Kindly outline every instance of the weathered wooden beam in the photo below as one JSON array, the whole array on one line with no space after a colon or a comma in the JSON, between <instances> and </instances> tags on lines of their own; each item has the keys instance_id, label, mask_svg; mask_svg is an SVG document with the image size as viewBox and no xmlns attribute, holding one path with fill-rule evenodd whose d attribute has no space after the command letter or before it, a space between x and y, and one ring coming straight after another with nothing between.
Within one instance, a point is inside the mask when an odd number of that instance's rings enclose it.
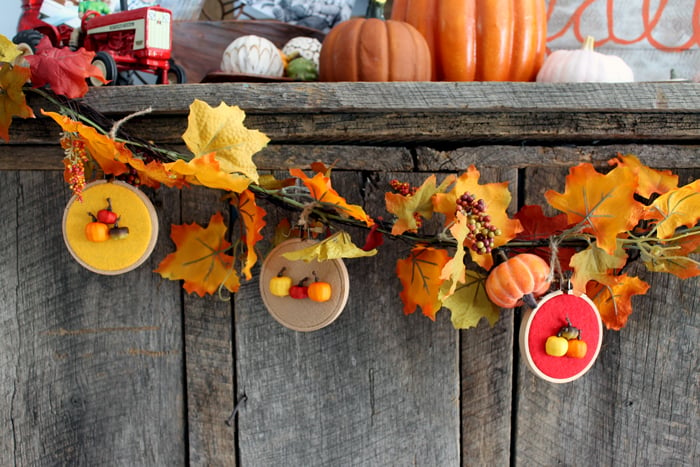
<instances>
[{"instance_id":1,"label":"weathered wooden beam","mask_svg":"<svg viewBox=\"0 0 700 467\"><path fill-rule=\"evenodd\" d=\"M136 118L124 125L124 129L141 138L171 144L179 143L187 125L186 115L193 100L200 99L215 107L222 102L240 107L247 112L246 126L264 131L275 143L298 144L459 144L531 142L582 144L594 142L679 142L690 143L700 140L700 84L691 83L559 84L517 83L411 83L239 83L154 86L106 87L92 90L79 101L115 119L150 107L151 114ZM16 143L45 143L55 140L57 132L55 124L49 124L42 118L25 120L15 119L10 130L12 141ZM32 98L33 107L51 107L50 103Z\"/></svg>"}]
</instances>

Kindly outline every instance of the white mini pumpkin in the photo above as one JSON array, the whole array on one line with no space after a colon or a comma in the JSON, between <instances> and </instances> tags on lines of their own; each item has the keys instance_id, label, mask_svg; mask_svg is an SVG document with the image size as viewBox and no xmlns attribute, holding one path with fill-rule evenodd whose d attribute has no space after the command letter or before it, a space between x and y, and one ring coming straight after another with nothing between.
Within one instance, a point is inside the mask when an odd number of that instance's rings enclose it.
<instances>
[{"instance_id":1,"label":"white mini pumpkin","mask_svg":"<svg viewBox=\"0 0 700 467\"><path fill-rule=\"evenodd\" d=\"M634 74L631 68L618 56L602 54L593 50L594 38L588 35L581 50L558 50L551 53L546 59L537 75L536 81L541 82L563 83L570 82L634 82Z\"/></svg>"},{"instance_id":2,"label":"white mini pumpkin","mask_svg":"<svg viewBox=\"0 0 700 467\"><path fill-rule=\"evenodd\" d=\"M250 74L280 77L284 75L284 63L279 49L269 39L254 35L246 35L237 38L227 46L223 55L221 66L222 71L228 73L235 73Z\"/></svg>"},{"instance_id":3,"label":"white mini pumpkin","mask_svg":"<svg viewBox=\"0 0 700 467\"><path fill-rule=\"evenodd\" d=\"M299 36L291 39L282 47L282 53L288 57L298 52L300 56L312 61L313 61L318 69L320 52L322 44L318 39L310 37Z\"/></svg>"}]
</instances>

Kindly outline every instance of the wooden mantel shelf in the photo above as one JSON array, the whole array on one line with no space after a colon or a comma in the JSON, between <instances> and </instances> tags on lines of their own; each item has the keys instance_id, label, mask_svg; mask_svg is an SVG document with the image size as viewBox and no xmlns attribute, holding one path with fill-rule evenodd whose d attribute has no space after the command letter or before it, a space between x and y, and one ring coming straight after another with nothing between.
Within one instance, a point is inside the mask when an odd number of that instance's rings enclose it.
<instances>
[{"instance_id":1,"label":"wooden mantel shelf","mask_svg":"<svg viewBox=\"0 0 700 467\"><path fill-rule=\"evenodd\" d=\"M108 115L122 116L151 107L152 114L136 120L129 128L135 135L165 143L178 143L186 125L185 115L193 99L200 99L214 106L222 102L240 106L247 114L246 126L262 130L276 143L308 144L321 142L338 144L455 143L536 141L551 144L556 142L631 141L646 140L687 142L700 139L700 83L663 82L615 84L463 83L446 82L436 83L406 82L401 83L236 83L157 86L107 87L91 90L81 101ZM14 121L11 130L12 143L46 142L56 136L54 130L39 120ZM45 105L33 100L34 107Z\"/></svg>"}]
</instances>

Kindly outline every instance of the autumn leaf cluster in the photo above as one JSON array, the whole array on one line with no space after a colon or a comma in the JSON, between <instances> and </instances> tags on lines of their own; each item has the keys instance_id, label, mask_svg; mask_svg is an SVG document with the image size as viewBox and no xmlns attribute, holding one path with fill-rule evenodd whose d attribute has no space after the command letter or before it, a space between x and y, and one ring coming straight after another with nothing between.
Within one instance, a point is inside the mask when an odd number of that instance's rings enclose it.
<instances>
[{"instance_id":1,"label":"autumn leaf cluster","mask_svg":"<svg viewBox=\"0 0 700 467\"><path fill-rule=\"evenodd\" d=\"M41 111L60 125L66 181L78 198L86 182L98 178L117 178L156 189L162 186L178 189L196 184L226 193L241 225L241 238L231 241L223 214L214 212L206 228L195 223L172 226L171 237L176 250L165 257L155 271L165 279L181 281L186 292L202 296L228 291L235 294L243 280L250 280L261 256L258 250L267 213L260 202L268 199L297 211L296 223L275 226L275 240L303 232L319 239L313 246L293 253L288 259L304 261L375 256L381 249L385 238L402 238L413 243L408 253L395 264L395 273L402 285L403 312L408 315L419 309L432 320L442 308L449 310L454 327L460 329L477 326L483 318L494 325L502 310L492 303L485 289L485 280L499 258L533 251L552 265L554 284L570 283L576 293L585 293L594 300L608 329L623 328L632 310L632 296L646 293L650 285L630 273L629 265L638 259L648 271L669 273L683 279L700 276L700 263L693 257L700 252L700 180L680 187L674 174L649 168L633 155L616 155L603 171L586 162L571 168L560 191L551 188L544 194L550 210L560 213L547 217L542 206L524 206L510 217L512 196L507 182L483 183L478 169L472 166L462 173L444 176L428 175L421 184L406 192L388 191L385 196L385 212L373 217L360 206L350 203L332 187L331 169L322 163L313 164L310 171L292 168L284 181L259 173L253 157L270 142L266 135L244 126L245 114L240 108L221 103L216 107L196 99L190 106L187 128L182 137L191 154L178 154L118 138L114 130L94 124L69 108L56 103L62 112ZM13 44L0 36L0 103L3 107L0 136L7 141L12 117L31 118L35 115L24 99L27 86L39 87L72 98L85 94L85 78L102 76L90 66L91 53L57 50L44 42L33 56L26 56ZM479 200L493 229L488 231L489 249L478 248L472 217L457 206L464 194ZM368 231L363 247L356 246L344 226L360 227ZM439 225L438 233L425 233L424 224Z\"/></svg>"}]
</instances>

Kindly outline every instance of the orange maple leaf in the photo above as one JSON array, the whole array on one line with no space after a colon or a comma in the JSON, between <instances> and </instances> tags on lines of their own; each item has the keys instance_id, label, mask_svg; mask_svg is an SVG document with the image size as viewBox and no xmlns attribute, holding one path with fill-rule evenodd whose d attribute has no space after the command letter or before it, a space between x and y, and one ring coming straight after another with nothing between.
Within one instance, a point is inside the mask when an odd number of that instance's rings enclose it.
<instances>
[{"instance_id":1,"label":"orange maple leaf","mask_svg":"<svg viewBox=\"0 0 700 467\"><path fill-rule=\"evenodd\" d=\"M250 185L251 179L246 176L235 173L231 173L221 170L220 163L215 153L211 153L201 156L195 157L188 162L181 160L165 164L166 169L185 178L189 183L206 186L210 188L224 190L239 193L245 190Z\"/></svg>"},{"instance_id":2,"label":"orange maple leaf","mask_svg":"<svg viewBox=\"0 0 700 467\"><path fill-rule=\"evenodd\" d=\"M608 329L619 330L626 325L628 318L632 312L631 296L636 295L642 295L646 293L650 286L645 282L638 278L624 274L617 276L607 276L605 284L594 281L590 281L586 288L587 295L592 298L598 309L603 322Z\"/></svg>"},{"instance_id":3,"label":"orange maple leaf","mask_svg":"<svg viewBox=\"0 0 700 467\"><path fill-rule=\"evenodd\" d=\"M13 117L28 118L34 118L34 114L32 110L26 103L26 99L22 89L24 85L28 80L30 76L30 69L19 66L15 66L5 63L0 70L0 138L9 141L9 128Z\"/></svg>"},{"instance_id":4,"label":"orange maple leaf","mask_svg":"<svg viewBox=\"0 0 700 467\"><path fill-rule=\"evenodd\" d=\"M472 164L467 171L459 176L452 190L447 193L439 193L434 196L433 201L435 211L445 215L446 225L450 225L454 221L457 206L456 202L458 197L465 193L471 193L477 199L484 199L486 210L491 219L491 224L501 230L501 234L494 238L494 248L503 245L515 237L523 229L519 220L508 218L507 209L513 197L508 189L508 182L479 184L480 173ZM488 270L493 266L493 259L491 255L483 255L477 254L471 250L471 241L467 240L464 245L469 248L472 260Z\"/></svg>"},{"instance_id":5,"label":"orange maple leaf","mask_svg":"<svg viewBox=\"0 0 700 467\"><path fill-rule=\"evenodd\" d=\"M165 258L154 271L160 274L163 278L171 280L184 280L183 288L189 293L195 293L202 297L206 294L212 294L219 289L222 285L232 293L237 291L240 285L239 278L236 272L233 268L234 258L226 253L232 245L225 240L226 228L221 213L217 212L212 216L206 229L195 223L180 225L172 225L170 236L176 246L176 251Z\"/></svg>"},{"instance_id":6,"label":"orange maple leaf","mask_svg":"<svg viewBox=\"0 0 700 467\"><path fill-rule=\"evenodd\" d=\"M332 188L330 178L321 173L316 173L311 179L300 169L290 169L291 175L300 179L309 190L311 195L315 200L324 204L332 208L342 217L350 217L363 222L370 227L374 222L361 206L350 204Z\"/></svg>"},{"instance_id":7,"label":"orange maple leaf","mask_svg":"<svg viewBox=\"0 0 700 467\"><path fill-rule=\"evenodd\" d=\"M646 219L656 220L657 234L659 238L666 239L672 237L675 233L677 228L682 226L691 227L695 226L700 218L700 179L684 186L667 192L657 198L646 210L644 217Z\"/></svg>"},{"instance_id":8,"label":"orange maple leaf","mask_svg":"<svg viewBox=\"0 0 700 467\"><path fill-rule=\"evenodd\" d=\"M439 277L449 258L445 250L419 245L412 249L408 258L397 260L396 273L403 286L400 296L404 304L404 314L410 314L414 312L417 306L421 307L423 314L434 320L437 313L442 306L439 297L440 290L443 280Z\"/></svg>"},{"instance_id":9,"label":"orange maple leaf","mask_svg":"<svg viewBox=\"0 0 700 467\"><path fill-rule=\"evenodd\" d=\"M387 192L385 195L385 202L387 211L395 215L397 218L392 227L392 235L400 235L407 231L416 231L418 226L415 213L426 219L431 219L433 212L433 196L439 193L443 193L447 188L455 179L454 175L447 176L439 186L436 183L436 176L431 174L414 193L409 195Z\"/></svg>"},{"instance_id":10,"label":"orange maple leaf","mask_svg":"<svg viewBox=\"0 0 700 467\"><path fill-rule=\"evenodd\" d=\"M157 160L153 160L147 163L143 160L131 155L127 157L128 164L136 171L140 184L146 186L156 189L162 184L169 187L174 187L181 188L186 185L186 180L184 176L179 175L168 169L164 163Z\"/></svg>"},{"instance_id":11,"label":"orange maple leaf","mask_svg":"<svg viewBox=\"0 0 700 467\"><path fill-rule=\"evenodd\" d=\"M653 193L662 194L678 187L678 176L673 174L670 170L662 171L652 169L643 164L635 155L630 154L626 155L618 154L618 158L613 158L608 161L609 165L625 166L630 168L638 177L638 182L637 193L646 198L650 198Z\"/></svg>"},{"instance_id":12,"label":"orange maple leaf","mask_svg":"<svg viewBox=\"0 0 700 467\"><path fill-rule=\"evenodd\" d=\"M600 174L590 163L583 163L572 168L566 178L565 193L559 193L549 189L544 196L551 206L567 214L568 220L571 224L580 224L583 232L590 233L596 237L597 245L609 254L614 254L618 235L628 231L636 226L644 210L644 206L633 198L637 187L637 177L631 168L624 166L617 167L607 174Z\"/></svg>"},{"instance_id":13,"label":"orange maple leaf","mask_svg":"<svg viewBox=\"0 0 700 467\"><path fill-rule=\"evenodd\" d=\"M46 115L54 119L61 127L65 133L69 134L72 138L79 139L82 143L89 156L99 165L105 174L117 176L129 172L127 162L134 157L130 150L122 143L114 141L108 136L98 132L95 128L76 121L64 115L59 114L55 112L48 112L42 110L42 114Z\"/></svg>"},{"instance_id":14,"label":"orange maple leaf","mask_svg":"<svg viewBox=\"0 0 700 467\"><path fill-rule=\"evenodd\" d=\"M267 223L263 219L266 214L265 210L257 205L255 195L249 190L244 190L238 198L238 210L245 228L244 239L247 251L246 258L241 272L245 276L246 280L250 280L252 276L251 271L257 260L257 255L255 251L255 246L263 237L261 231Z\"/></svg>"}]
</instances>

